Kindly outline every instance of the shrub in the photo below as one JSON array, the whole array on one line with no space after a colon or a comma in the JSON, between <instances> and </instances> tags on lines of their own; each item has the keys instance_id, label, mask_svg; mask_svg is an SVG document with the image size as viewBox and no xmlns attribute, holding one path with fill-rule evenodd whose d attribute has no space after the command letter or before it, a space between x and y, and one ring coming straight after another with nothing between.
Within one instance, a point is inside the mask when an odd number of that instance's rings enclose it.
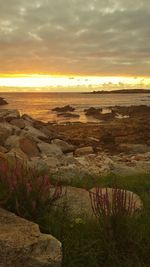
<instances>
[{"instance_id":1,"label":"shrub","mask_svg":"<svg viewBox=\"0 0 150 267\"><path fill-rule=\"evenodd\" d=\"M106 188L105 190L101 188L96 188L95 192L89 191L89 194L91 202L92 209L94 214L98 220L100 224L106 232L107 235L112 237L116 232L121 231L122 226L126 226L125 225L127 219L129 222L129 217L135 213L136 207L135 205L136 203L133 196L133 193L122 189L111 188Z\"/></svg>"},{"instance_id":2,"label":"shrub","mask_svg":"<svg viewBox=\"0 0 150 267\"><path fill-rule=\"evenodd\" d=\"M0 164L0 186L1 190L0 195L0 204L4 207L16 213L16 214L25 218L30 219L35 221L44 215L49 210L56 200L60 197L62 192L61 187L58 182L54 187L51 183L48 175L42 174L41 175L34 169L29 168L26 163L21 163L16 158L12 163L5 161Z\"/></svg>"}]
</instances>

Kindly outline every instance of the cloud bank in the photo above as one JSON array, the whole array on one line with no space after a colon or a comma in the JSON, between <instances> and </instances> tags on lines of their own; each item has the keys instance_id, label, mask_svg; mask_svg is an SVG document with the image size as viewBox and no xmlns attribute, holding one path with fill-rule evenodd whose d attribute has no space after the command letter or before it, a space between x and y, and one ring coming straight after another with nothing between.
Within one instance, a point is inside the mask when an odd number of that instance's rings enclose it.
<instances>
[{"instance_id":1,"label":"cloud bank","mask_svg":"<svg viewBox=\"0 0 150 267\"><path fill-rule=\"evenodd\" d=\"M72 0L0 0L0 73L30 73L76 75L119 76L150 76L150 7L149 0Z\"/></svg>"}]
</instances>

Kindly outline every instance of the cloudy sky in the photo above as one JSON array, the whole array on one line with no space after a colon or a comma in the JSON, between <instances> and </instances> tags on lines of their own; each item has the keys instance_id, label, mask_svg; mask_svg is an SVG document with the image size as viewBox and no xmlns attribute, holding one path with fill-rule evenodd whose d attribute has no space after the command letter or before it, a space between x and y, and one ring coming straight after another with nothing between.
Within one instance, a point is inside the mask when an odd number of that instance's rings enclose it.
<instances>
[{"instance_id":1,"label":"cloudy sky","mask_svg":"<svg viewBox=\"0 0 150 267\"><path fill-rule=\"evenodd\" d=\"M103 76L120 76L143 77L150 77L150 0L54 0L0 0L0 74L33 74L37 73L41 74L58 75Z\"/></svg>"}]
</instances>

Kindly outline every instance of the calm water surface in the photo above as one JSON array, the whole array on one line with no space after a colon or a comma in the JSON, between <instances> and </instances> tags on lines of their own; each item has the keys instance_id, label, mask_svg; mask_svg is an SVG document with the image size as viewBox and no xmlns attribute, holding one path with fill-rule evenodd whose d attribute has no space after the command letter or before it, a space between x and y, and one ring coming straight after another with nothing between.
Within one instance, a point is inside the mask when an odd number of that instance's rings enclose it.
<instances>
[{"instance_id":1,"label":"calm water surface","mask_svg":"<svg viewBox=\"0 0 150 267\"><path fill-rule=\"evenodd\" d=\"M93 94L71 93L0 93L0 97L4 97L9 104L6 106L1 106L0 108L17 109L22 113L20 114L26 113L38 120L63 122L67 120L61 117L57 117L56 113L50 110L55 107L60 107L66 105L70 105L76 108L75 113L80 115L80 121L85 122L94 120L91 118L86 118L83 111L84 109L92 106L95 107L101 107L106 108L110 106L120 105L121 106L139 105L143 104L146 105L150 105L150 94L103 94L97 95L99 94ZM78 119L73 119L70 121L78 121Z\"/></svg>"}]
</instances>

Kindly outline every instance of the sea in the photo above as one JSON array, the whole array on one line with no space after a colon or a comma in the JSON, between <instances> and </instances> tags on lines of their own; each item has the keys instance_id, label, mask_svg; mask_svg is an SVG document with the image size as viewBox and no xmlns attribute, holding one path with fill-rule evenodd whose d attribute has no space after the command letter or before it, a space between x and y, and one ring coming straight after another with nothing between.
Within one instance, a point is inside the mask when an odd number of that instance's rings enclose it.
<instances>
[{"instance_id":1,"label":"sea","mask_svg":"<svg viewBox=\"0 0 150 267\"><path fill-rule=\"evenodd\" d=\"M0 97L3 97L9 104L5 106L0 106L0 109L18 109L21 114L27 114L38 120L46 122L55 122L59 123L72 122L79 122L79 121L84 123L89 122L95 122L96 120L91 117L86 117L84 111L86 109L90 107L94 107L98 108L99 107L103 108L103 112L109 112L109 107L117 105L120 106L143 105L150 105L150 94L139 93L135 94L98 94L76 93L55 93L49 92L51 93L36 92L32 93L22 92L18 93L14 92L12 93L0 93ZM79 119L75 118L71 119L62 117L63 116L57 116L57 113L51 110L56 107L62 107L66 105L70 105L75 108L74 113L80 115Z\"/></svg>"}]
</instances>

